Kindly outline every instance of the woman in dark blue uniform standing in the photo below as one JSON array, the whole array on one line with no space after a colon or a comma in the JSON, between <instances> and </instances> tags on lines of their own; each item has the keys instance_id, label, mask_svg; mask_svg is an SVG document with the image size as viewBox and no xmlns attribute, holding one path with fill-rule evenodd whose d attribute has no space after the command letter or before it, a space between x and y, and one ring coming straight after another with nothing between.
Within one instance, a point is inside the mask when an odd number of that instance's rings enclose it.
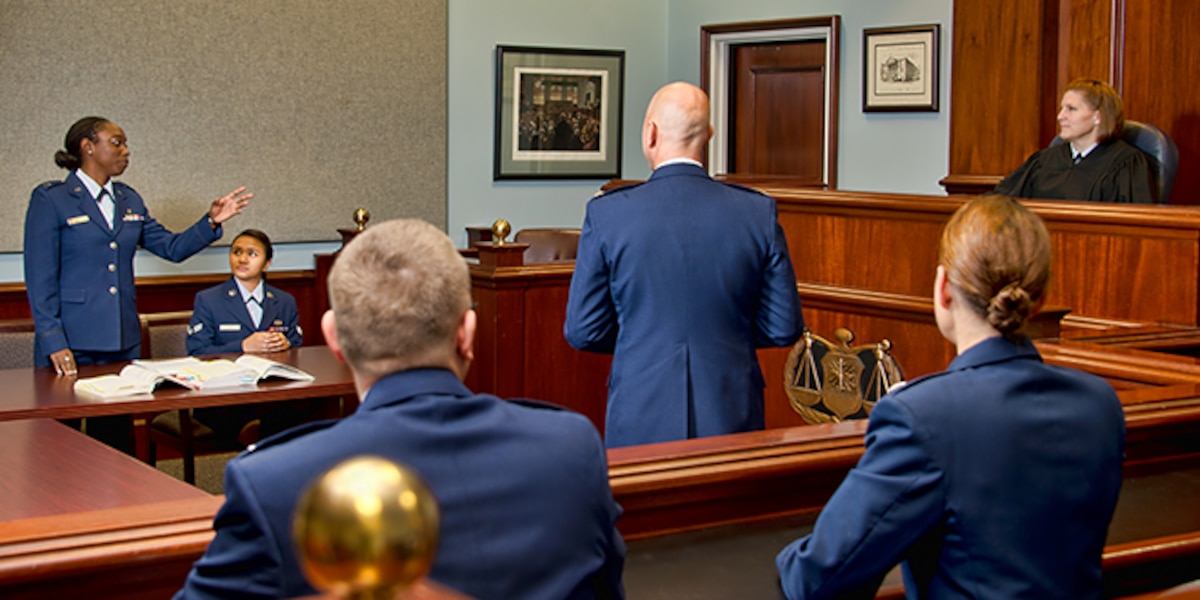
<instances>
[{"instance_id":1,"label":"woman in dark blue uniform standing","mask_svg":"<svg viewBox=\"0 0 1200 600\"><path fill-rule=\"evenodd\" d=\"M1043 363L1037 349L1019 330L1042 300L1050 275L1051 251L1048 230L1038 217L1009 197L985 196L966 203L951 218L943 232L933 294L936 321L941 332L959 352L946 371L918 379L882 398L870 414L865 453L820 514L812 534L787 546L775 559L788 599L871 597L888 571L901 562L908 598L1101 598L1101 554L1121 484L1125 432L1122 406L1110 385L1094 375Z\"/></svg>"},{"instance_id":2,"label":"woman in dark blue uniform standing","mask_svg":"<svg viewBox=\"0 0 1200 600\"><path fill-rule=\"evenodd\" d=\"M221 237L221 224L241 212L253 196L243 186L213 201L206 215L184 232L172 233L152 218L139 194L126 184L112 180L126 171L130 156L126 135L118 125L100 117L86 117L73 124L65 136L64 148L55 154L55 164L70 171L65 181L43 183L33 190L25 219L24 242L24 267L25 283L35 325L35 366L53 366L60 375L75 375L76 365L129 360L140 357L140 338L132 259L139 246L165 259L179 263ZM124 448L125 440L104 440Z\"/></svg>"},{"instance_id":3,"label":"woman in dark blue uniform standing","mask_svg":"<svg viewBox=\"0 0 1200 600\"><path fill-rule=\"evenodd\" d=\"M129 164L130 153L125 134L119 126L101 117L86 117L76 122L67 133L64 146L55 156L55 163L71 172L63 182L46 182L33 190L26 216L24 238L25 283L36 327L35 365L52 366L61 374L75 374L76 365L128 360L140 357L140 338L133 273L133 256L139 246L165 259L180 263L222 236L221 223L240 213L253 196L243 186L215 200L204 217L182 233L172 233L152 218L139 194L126 184L111 179L122 174Z\"/></svg>"}]
</instances>

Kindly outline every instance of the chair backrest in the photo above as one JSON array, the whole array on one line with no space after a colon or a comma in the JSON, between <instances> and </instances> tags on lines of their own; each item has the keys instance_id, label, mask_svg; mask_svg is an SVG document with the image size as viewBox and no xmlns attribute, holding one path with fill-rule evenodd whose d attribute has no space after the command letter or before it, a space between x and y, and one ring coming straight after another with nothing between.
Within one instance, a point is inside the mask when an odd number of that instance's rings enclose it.
<instances>
[{"instance_id":1,"label":"chair backrest","mask_svg":"<svg viewBox=\"0 0 1200 600\"><path fill-rule=\"evenodd\" d=\"M841 328L835 331L836 343L807 330L790 352L785 368L785 388L792 408L808 423L816 424L866 418L878 400L885 395L891 387L903 382L903 375L898 364L890 354L891 342L885 339L878 343L850 347L854 334L847 329Z\"/></svg>"},{"instance_id":2,"label":"chair backrest","mask_svg":"<svg viewBox=\"0 0 1200 600\"><path fill-rule=\"evenodd\" d=\"M1148 156L1151 168L1156 178L1154 187L1157 194L1157 203L1168 204L1178 169L1179 155L1177 146L1169 136L1153 125L1132 120L1125 120L1119 137L1128 144L1140 150ZM1051 142L1050 147L1064 143L1057 135Z\"/></svg>"},{"instance_id":3,"label":"chair backrest","mask_svg":"<svg viewBox=\"0 0 1200 600\"><path fill-rule=\"evenodd\" d=\"M514 242L530 244L529 248L524 252L524 264L532 264L571 261L575 260L581 229L553 228L529 228L518 231L514 237Z\"/></svg>"},{"instance_id":4,"label":"chair backrest","mask_svg":"<svg viewBox=\"0 0 1200 600\"><path fill-rule=\"evenodd\" d=\"M35 330L33 319L12 319L10 320L0 320L0 368L6 369L13 368L25 368L32 367L34 363Z\"/></svg>"},{"instance_id":5,"label":"chair backrest","mask_svg":"<svg viewBox=\"0 0 1200 600\"><path fill-rule=\"evenodd\" d=\"M138 314L142 333L142 358L174 358L187 356L187 327L192 315L192 311L167 312Z\"/></svg>"},{"instance_id":6,"label":"chair backrest","mask_svg":"<svg viewBox=\"0 0 1200 600\"><path fill-rule=\"evenodd\" d=\"M1156 175L1158 202L1164 204L1168 203L1178 168L1179 160L1178 148L1171 138L1155 126L1137 121L1125 120L1120 137L1127 143L1137 148L1151 157L1152 168Z\"/></svg>"}]
</instances>

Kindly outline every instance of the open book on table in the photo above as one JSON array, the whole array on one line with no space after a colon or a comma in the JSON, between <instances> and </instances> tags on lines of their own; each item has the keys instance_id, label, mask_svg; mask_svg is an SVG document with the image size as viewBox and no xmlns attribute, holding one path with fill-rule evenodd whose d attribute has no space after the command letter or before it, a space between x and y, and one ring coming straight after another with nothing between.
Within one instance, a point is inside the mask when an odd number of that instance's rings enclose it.
<instances>
[{"instance_id":1,"label":"open book on table","mask_svg":"<svg viewBox=\"0 0 1200 600\"><path fill-rule=\"evenodd\" d=\"M253 355L243 355L233 362L227 359L203 360L192 357L162 360L137 360L126 366L116 375L107 375L77 380L74 385L74 391L101 397L119 397L151 393L160 382L167 381L195 390L250 385L264 378L277 377L300 381L312 381L313 376L295 367Z\"/></svg>"}]
</instances>

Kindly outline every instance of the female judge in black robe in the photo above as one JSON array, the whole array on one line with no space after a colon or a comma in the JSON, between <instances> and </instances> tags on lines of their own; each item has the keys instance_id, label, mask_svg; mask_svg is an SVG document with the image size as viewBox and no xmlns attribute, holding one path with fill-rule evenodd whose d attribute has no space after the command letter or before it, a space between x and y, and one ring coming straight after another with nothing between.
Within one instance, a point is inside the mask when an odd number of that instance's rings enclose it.
<instances>
[{"instance_id":1,"label":"female judge in black robe","mask_svg":"<svg viewBox=\"0 0 1200 600\"><path fill-rule=\"evenodd\" d=\"M1123 104L1115 90L1101 81L1089 79L1076 79L1069 84L1062 98L1058 119L1062 144L1053 145L1034 153L1017 169L996 186L994 193L1026 198L1080 200L1107 202L1150 204L1156 202L1152 173L1146 155L1118 138L1123 122Z\"/></svg>"}]
</instances>

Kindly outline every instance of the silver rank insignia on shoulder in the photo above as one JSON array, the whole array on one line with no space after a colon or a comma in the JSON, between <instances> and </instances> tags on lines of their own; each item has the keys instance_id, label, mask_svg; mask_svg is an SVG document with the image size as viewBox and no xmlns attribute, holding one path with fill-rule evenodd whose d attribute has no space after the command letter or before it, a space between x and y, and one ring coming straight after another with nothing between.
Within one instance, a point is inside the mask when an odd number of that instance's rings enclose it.
<instances>
[{"instance_id":1,"label":"silver rank insignia on shoulder","mask_svg":"<svg viewBox=\"0 0 1200 600\"><path fill-rule=\"evenodd\" d=\"M194 327L189 324L187 328L187 335L191 336L192 335L200 332L203 328L203 323L197 323Z\"/></svg>"}]
</instances>

